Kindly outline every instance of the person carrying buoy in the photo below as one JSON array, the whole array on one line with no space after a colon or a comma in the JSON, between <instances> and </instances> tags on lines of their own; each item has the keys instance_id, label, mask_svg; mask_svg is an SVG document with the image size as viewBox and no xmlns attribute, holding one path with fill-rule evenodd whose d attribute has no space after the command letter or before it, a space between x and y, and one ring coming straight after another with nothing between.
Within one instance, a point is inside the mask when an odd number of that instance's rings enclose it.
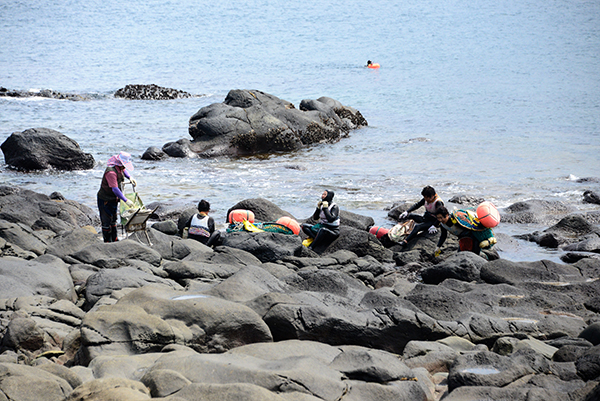
<instances>
[{"instance_id":1,"label":"person carrying buoy","mask_svg":"<svg viewBox=\"0 0 600 401\"><path fill-rule=\"evenodd\" d=\"M441 225L441 234L434 255L437 258L441 253L441 248L447 237L447 232L451 232L459 238L459 251L469 251L479 255L482 249L486 250L490 250L497 242L492 230L482 225L475 214L467 210L457 210L451 213L443 206L436 210L436 217ZM489 259L490 253L485 256Z\"/></svg>"},{"instance_id":2,"label":"person carrying buoy","mask_svg":"<svg viewBox=\"0 0 600 401\"><path fill-rule=\"evenodd\" d=\"M368 68L375 69L376 69L380 68L380 64L376 63L372 63L372 61L368 59L366 67Z\"/></svg>"},{"instance_id":3,"label":"person carrying buoy","mask_svg":"<svg viewBox=\"0 0 600 401\"><path fill-rule=\"evenodd\" d=\"M204 199L199 202L197 207L198 213L191 216L184 227L184 238L187 232L187 238L196 240L208 246L219 245L221 238L220 231L216 231L214 219L207 214L210 212L210 203Z\"/></svg>"},{"instance_id":4,"label":"person carrying buoy","mask_svg":"<svg viewBox=\"0 0 600 401\"><path fill-rule=\"evenodd\" d=\"M427 230L429 234L434 234L437 232L437 228L440 224L436 218L436 214L439 209L445 205L443 201L436 192L434 188L430 186L425 186L421 192L423 198L408 209L399 216L399 220L410 219L414 220L416 224L410 234L399 244L405 246L416 236L421 232ZM423 215L411 214L411 212L418 209L423 206L425 207L425 212Z\"/></svg>"},{"instance_id":5,"label":"person carrying buoy","mask_svg":"<svg viewBox=\"0 0 600 401\"><path fill-rule=\"evenodd\" d=\"M113 242L118 241L118 237L116 224L117 220L118 204L120 200L126 203L128 207L133 207L134 203L123 194L124 186L124 178L128 178L136 187L136 181L132 178L130 174L133 170L130 154L122 151L117 155L112 156L107 162L107 166L103 175L100 188L97 194L97 199L102 229L102 233L104 242Z\"/></svg>"},{"instance_id":6,"label":"person carrying buoy","mask_svg":"<svg viewBox=\"0 0 600 401\"><path fill-rule=\"evenodd\" d=\"M313 220L320 221L316 224L312 225L305 223L301 225L302 230L309 238L314 239L307 248L314 249L324 246L326 247L332 242L339 237L339 228L340 224L339 207L333 202L334 192L330 190L326 190L321 194L321 199L317 204L315 211L312 216Z\"/></svg>"}]
</instances>

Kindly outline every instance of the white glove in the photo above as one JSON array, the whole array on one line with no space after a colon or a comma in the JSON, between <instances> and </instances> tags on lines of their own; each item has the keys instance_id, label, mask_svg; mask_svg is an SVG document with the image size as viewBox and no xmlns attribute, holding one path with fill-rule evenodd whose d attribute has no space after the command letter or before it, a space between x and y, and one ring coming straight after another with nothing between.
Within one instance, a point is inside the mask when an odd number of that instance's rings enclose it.
<instances>
[{"instance_id":1,"label":"white glove","mask_svg":"<svg viewBox=\"0 0 600 401\"><path fill-rule=\"evenodd\" d=\"M132 201L128 199L125 203L126 203L127 207L131 208L134 207L134 202L132 202Z\"/></svg>"},{"instance_id":2,"label":"white glove","mask_svg":"<svg viewBox=\"0 0 600 401\"><path fill-rule=\"evenodd\" d=\"M407 217L408 216L408 212L406 211L404 211L399 217L400 221L401 220Z\"/></svg>"},{"instance_id":3,"label":"white glove","mask_svg":"<svg viewBox=\"0 0 600 401\"><path fill-rule=\"evenodd\" d=\"M319 210L322 206L323 201L319 201L317 204L317 208L319 208Z\"/></svg>"},{"instance_id":4,"label":"white glove","mask_svg":"<svg viewBox=\"0 0 600 401\"><path fill-rule=\"evenodd\" d=\"M137 186L137 181L132 177L131 176L130 181L133 185L133 186Z\"/></svg>"},{"instance_id":5,"label":"white glove","mask_svg":"<svg viewBox=\"0 0 600 401\"><path fill-rule=\"evenodd\" d=\"M329 207L329 203L327 201L323 201L322 203L322 207L324 208L328 208Z\"/></svg>"},{"instance_id":6,"label":"white glove","mask_svg":"<svg viewBox=\"0 0 600 401\"><path fill-rule=\"evenodd\" d=\"M436 257L440 256L441 252L441 248L437 247L434 253L435 258Z\"/></svg>"},{"instance_id":7,"label":"white glove","mask_svg":"<svg viewBox=\"0 0 600 401\"><path fill-rule=\"evenodd\" d=\"M429 234L434 234L438 232L436 231L438 231L436 227L432 225L433 226L430 226L428 230Z\"/></svg>"}]
</instances>

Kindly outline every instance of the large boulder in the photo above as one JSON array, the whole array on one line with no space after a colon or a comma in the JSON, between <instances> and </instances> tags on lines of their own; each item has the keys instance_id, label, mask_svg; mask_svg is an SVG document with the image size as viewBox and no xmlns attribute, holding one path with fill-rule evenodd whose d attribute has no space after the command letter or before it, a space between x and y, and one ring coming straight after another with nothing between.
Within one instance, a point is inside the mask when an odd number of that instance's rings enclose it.
<instances>
[{"instance_id":1,"label":"large boulder","mask_svg":"<svg viewBox=\"0 0 600 401\"><path fill-rule=\"evenodd\" d=\"M554 224L563 216L570 212L572 208L559 201L552 201L533 199L526 201L518 202L511 205L502 211L502 222L506 223L527 224L531 223L542 224Z\"/></svg>"},{"instance_id":2,"label":"large boulder","mask_svg":"<svg viewBox=\"0 0 600 401\"><path fill-rule=\"evenodd\" d=\"M73 389L67 381L56 375L38 368L14 363L0 363L0 389L1 399L6 400L31 400L48 401L65 400L72 393Z\"/></svg>"},{"instance_id":3,"label":"large boulder","mask_svg":"<svg viewBox=\"0 0 600 401\"><path fill-rule=\"evenodd\" d=\"M146 286L130 292L118 300L116 304L104 306L86 314L81 326L83 361L90 361L99 355L127 355L158 351L168 344L179 344L188 346L200 352L222 352L240 345L256 342L272 341L272 336L267 326L255 312L243 305L206 295L173 290L164 287Z\"/></svg>"},{"instance_id":4,"label":"large boulder","mask_svg":"<svg viewBox=\"0 0 600 401\"><path fill-rule=\"evenodd\" d=\"M48 196L28 190L10 186L0 186L0 219L13 223L21 223L35 230L50 230L57 233L89 225L93 226L98 220L97 213L90 208L70 200L61 201L52 199Z\"/></svg>"},{"instance_id":5,"label":"large boulder","mask_svg":"<svg viewBox=\"0 0 600 401\"><path fill-rule=\"evenodd\" d=\"M276 221L281 217L287 216L295 219L295 217L287 211L283 210L270 201L262 198L255 198L251 199L246 199L237 203L228 210L224 220L228 220L229 213L233 210L240 209L249 210L253 212L255 216L255 220L258 222L271 222Z\"/></svg>"},{"instance_id":6,"label":"large boulder","mask_svg":"<svg viewBox=\"0 0 600 401\"><path fill-rule=\"evenodd\" d=\"M45 255L33 260L25 260L13 257L0 257L0 297L4 298L19 297L37 295L42 295L58 299L62 299L74 301L77 297L74 288L72 280L67 265L59 259L53 256Z\"/></svg>"},{"instance_id":7,"label":"large boulder","mask_svg":"<svg viewBox=\"0 0 600 401\"><path fill-rule=\"evenodd\" d=\"M99 242L93 243L69 256L80 262L106 268L114 268L127 265L129 260L133 259L145 262L155 266L159 266L162 259L160 253L141 243L132 239L109 243Z\"/></svg>"},{"instance_id":8,"label":"large boulder","mask_svg":"<svg viewBox=\"0 0 600 401\"><path fill-rule=\"evenodd\" d=\"M44 128L33 128L24 131L12 133L0 147L3 152L6 163L11 167L22 170L43 170L51 168L62 170L82 170L94 168L95 160L91 154L83 152L75 141L55 130Z\"/></svg>"},{"instance_id":9,"label":"large boulder","mask_svg":"<svg viewBox=\"0 0 600 401\"><path fill-rule=\"evenodd\" d=\"M256 233L244 232L234 232L223 237L223 246L230 247L243 250L250 253L256 257L262 262L273 262L281 259L287 256L299 256L303 249L303 245L299 236L272 232L260 232Z\"/></svg>"},{"instance_id":10,"label":"large boulder","mask_svg":"<svg viewBox=\"0 0 600 401\"><path fill-rule=\"evenodd\" d=\"M318 247L314 249L318 253L322 253L325 255L342 250L346 250L354 252L358 257L367 256L371 256L381 262L387 262L389 263L393 261L393 252L382 245L373 234L366 231L347 226L340 226L340 236L326 247Z\"/></svg>"},{"instance_id":11,"label":"large boulder","mask_svg":"<svg viewBox=\"0 0 600 401\"><path fill-rule=\"evenodd\" d=\"M519 235L516 237L534 242L543 247L554 248L579 242L585 239L594 241L599 238L600 231L584 217L580 215L568 215L563 218L556 224L543 231L538 231L528 234ZM585 250L590 247L583 245L580 250L578 247L571 247L567 250L576 250L578 251Z\"/></svg>"},{"instance_id":12,"label":"large boulder","mask_svg":"<svg viewBox=\"0 0 600 401\"><path fill-rule=\"evenodd\" d=\"M459 252L451 256L438 264L421 271L421 275L424 282L428 284L438 284L449 278L470 282L480 280L480 270L488 261L472 252Z\"/></svg>"},{"instance_id":13,"label":"large boulder","mask_svg":"<svg viewBox=\"0 0 600 401\"><path fill-rule=\"evenodd\" d=\"M266 93L255 90L231 90L223 103L213 104L200 109L189 121L189 133L194 138L192 149L203 157L230 155L258 154L280 151L293 151L309 145L321 142L335 142L348 134L349 130L364 126L368 123L359 112L332 99L324 97L314 100L305 100L301 102L299 110L291 103Z\"/></svg>"}]
</instances>

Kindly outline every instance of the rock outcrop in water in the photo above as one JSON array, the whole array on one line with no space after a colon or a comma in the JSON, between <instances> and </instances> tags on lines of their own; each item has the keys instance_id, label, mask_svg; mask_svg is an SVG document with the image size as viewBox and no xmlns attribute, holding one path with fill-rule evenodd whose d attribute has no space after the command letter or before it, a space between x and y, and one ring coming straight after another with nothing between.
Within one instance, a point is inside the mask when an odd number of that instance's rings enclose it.
<instances>
[{"instance_id":1,"label":"rock outcrop in water","mask_svg":"<svg viewBox=\"0 0 600 401\"><path fill-rule=\"evenodd\" d=\"M34 128L19 132L14 132L0 145L6 163L13 168L21 170L43 170L51 168L62 170L82 170L94 168L95 162L94 158L91 154L83 152L77 142L57 131L46 128Z\"/></svg>"},{"instance_id":2,"label":"rock outcrop in water","mask_svg":"<svg viewBox=\"0 0 600 401\"><path fill-rule=\"evenodd\" d=\"M223 103L216 103L202 108L189 119L189 132L193 140L183 139L165 144L162 150L171 157L207 157L253 155L297 150L313 144L337 142L352 130L369 125L360 112L344 105L334 99L322 97L316 100L303 100L298 109L291 103L266 93L255 90L231 90Z\"/></svg>"},{"instance_id":3,"label":"rock outcrop in water","mask_svg":"<svg viewBox=\"0 0 600 401\"><path fill-rule=\"evenodd\" d=\"M28 98L29 97L41 97L60 100L69 100L73 101L90 100L86 95L76 94L63 93L55 91L50 89L32 90L27 91L17 90L10 90L4 87L0 87L0 97Z\"/></svg>"},{"instance_id":4,"label":"rock outcrop in water","mask_svg":"<svg viewBox=\"0 0 600 401\"><path fill-rule=\"evenodd\" d=\"M219 400L223 399L268 400L443 400L508 399L522 401L535 399L594 400L600 393L600 259L588 257L574 263L489 261L477 255L445 249L442 258L425 257L434 250L438 234L415 238L409 249L398 252L384 248L367 230L373 223L370 217L342 213L341 237L319 255L304 247L299 236L268 232L226 234L225 245L214 248L149 227L150 246L142 232L115 243L104 243L89 225L98 226L78 203L3 185L0 191L0 396L12 400ZM258 218L270 221L289 213L264 199L247 199L231 206L252 209ZM177 231L176 222L156 226L168 232ZM580 227L567 220L558 227Z\"/></svg>"},{"instance_id":5,"label":"rock outcrop in water","mask_svg":"<svg viewBox=\"0 0 600 401\"><path fill-rule=\"evenodd\" d=\"M193 95L187 92L175 89L163 87L152 84L148 85L127 85L123 88L117 90L114 95L115 97L133 100L168 100L193 97Z\"/></svg>"}]
</instances>

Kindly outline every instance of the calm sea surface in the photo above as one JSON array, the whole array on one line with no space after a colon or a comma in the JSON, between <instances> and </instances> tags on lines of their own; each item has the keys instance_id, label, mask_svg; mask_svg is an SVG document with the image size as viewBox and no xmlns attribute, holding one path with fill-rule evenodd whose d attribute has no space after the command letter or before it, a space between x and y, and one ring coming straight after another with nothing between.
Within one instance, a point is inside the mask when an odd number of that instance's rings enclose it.
<instances>
[{"instance_id":1,"label":"calm sea surface","mask_svg":"<svg viewBox=\"0 0 600 401\"><path fill-rule=\"evenodd\" d=\"M299 218L307 218L323 188L334 189L340 207L374 217L378 224L390 225L384 209L397 201L418 201L421 187L432 184L445 200L460 193L482 196L502 207L530 198L560 200L586 211L594 208L580 203L583 190L600 191L600 183L577 183L576 177L600 177L600 1L440 1L423 0L363 2L354 0L317 2L148 0L30 1L5 0L0 3L0 86L16 90L43 89L88 95L92 100L77 102L37 98L17 99L0 98L0 143L13 132L40 126L55 129L75 140L99 162L94 170L75 172L18 173L0 166L1 181L48 194L55 191L92 207L106 160L121 149L134 154L139 193L145 202L162 201L173 205L194 204L203 197L212 203L216 220L224 221L225 210L244 198L265 197ZM294 153L238 159L143 161L139 157L149 147L188 137L188 119L200 108L223 100L230 89L258 89L294 103L327 95L361 111L370 125L335 144L320 145ZM113 98L114 91L128 84L153 84L203 95L197 98L168 101L130 101ZM521 243L521 248L504 256L517 259L553 258L557 255ZM501 225L497 230L510 234L544 228ZM364 68L367 58L381 64L379 71Z\"/></svg>"}]
</instances>

